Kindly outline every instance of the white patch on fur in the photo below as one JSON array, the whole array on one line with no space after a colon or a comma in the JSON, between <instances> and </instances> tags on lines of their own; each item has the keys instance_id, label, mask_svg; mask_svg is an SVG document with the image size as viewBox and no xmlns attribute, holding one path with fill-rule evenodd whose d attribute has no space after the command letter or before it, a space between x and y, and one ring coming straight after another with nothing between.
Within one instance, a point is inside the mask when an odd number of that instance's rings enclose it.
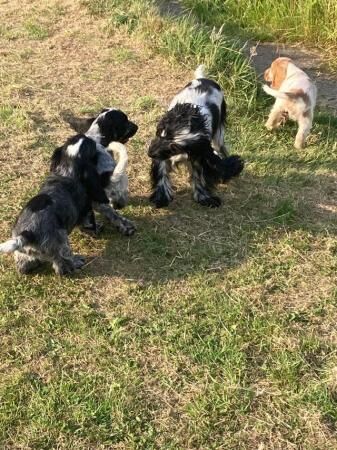
<instances>
[{"instance_id":1,"label":"white patch on fur","mask_svg":"<svg viewBox=\"0 0 337 450\"><path fill-rule=\"evenodd\" d=\"M161 137L166 137L167 133L165 129L164 129L161 134Z\"/></svg>"},{"instance_id":2,"label":"white patch on fur","mask_svg":"<svg viewBox=\"0 0 337 450\"><path fill-rule=\"evenodd\" d=\"M88 137L94 140L95 142L100 143L103 136L101 135L99 126L98 125L96 121L98 119L96 119L92 124L89 129L85 134Z\"/></svg>"},{"instance_id":3,"label":"white patch on fur","mask_svg":"<svg viewBox=\"0 0 337 450\"><path fill-rule=\"evenodd\" d=\"M198 139L198 135L194 134L196 133L191 133L189 128L185 128L181 130L179 130L179 133L175 134L174 138L174 142L177 144L183 144L188 141L190 142L196 139Z\"/></svg>"},{"instance_id":4,"label":"white patch on fur","mask_svg":"<svg viewBox=\"0 0 337 450\"><path fill-rule=\"evenodd\" d=\"M204 78L206 78L206 70L205 65L199 65L196 70L194 75L195 77L195 79Z\"/></svg>"},{"instance_id":5,"label":"white patch on fur","mask_svg":"<svg viewBox=\"0 0 337 450\"><path fill-rule=\"evenodd\" d=\"M19 236L16 238L10 239L0 245L0 252L3 253L12 253L17 250L22 248L22 242Z\"/></svg>"},{"instance_id":6,"label":"white patch on fur","mask_svg":"<svg viewBox=\"0 0 337 450\"><path fill-rule=\"evenodd\" d=\"M118 142L113 142L109 144L109 149L113 151L115 157L117 154L117 161L118 161L111 178L111 181L116 182L121 178L121 176L125 174L126 172L128 161L128 156L126 147L122 144Z\"/></svg>"},{"instance_id":7,"label":"white patch on fur","mask_svg":"<svg viewBox=\"0 0 337 450\"><path fill-rule=\"evenodd\" d=\"M184 104L189 103L198 106L200 110L206 121L206 127L209 133L212 133L212 115L207 105L211 103L215 104L218 108L220 112L224 96L222 92L216 89L210 89L206 92L201 92L196 88L200 85L200 81L193 80L191 85L185 88L176 95L171 102L168 109L169 110L173 109L177 104ZM195 85L195 81L199 84Z\"/></svg>"},{"instance_id":8,"label":"white patch on fur","mask_svg":"<svg viewBox=\"0 0 337 450\"><path fill-rule=\"evenodd\" d=\"M174 165L180 162L183 162L188 160L188 156L187 153L183 153L183 154L176 155L171 157L170 160L172 163Z\"/></svg>"},{"instance_id":9,"label":"white patch on fur","mask_svg":"<svg viewBox=\"0 0 337 450\"><path fill-rule=\"evenodd\" d=\"M183 154L176 155L171 157L170 160L173 168L175 169L178 165L180 163L185 163L185 165L188 161L188 157L187 153L183 153Z\"/></svg>"},{"instance_id":10,"label":"white patch on fur","mask_svg":"<svg viewBox=\"0 0 337 450\"><path fill-rule=\"evenodd\" d=\"M190 133L190 128L181 128L183 129L179 130L179 133L175 135L175 140L177 143L177 138L178 140L181 136L183 138Z\"/></svg>"},{"instance_id":11,"label":"white patch on fur","mask_svg":"<svg viewBox=\"0 0 337 450\"><path fill-rule=\"evenodd\" d=\"M69 145L66 150L66 153L71 157L75 157L77 156L83 141L83 138L80 138L77 143L72 145Z\"/></svg>"},{"instance_id":12,"label":"white patch on fur","mask_svg":"<svg viewBox=\"0 0 337 450\"><path fill-rule=\"evenodd\" d=\"M113 152L115 160L117 158L117 163L110 178L110 182L105 190L109 198L112 203L116 202L125 206L128 200L128 176L126 171L128 163L128 156L126 146L118 142L111 142L108 148Z\"/></svg>"},{"instance_id":13,"label":"white patch on fur","mask_svg":"<svg viewBox=\"0 0 337 450\"><path fill-rule=\"evenodd\" d=\"M98 115L95 120L92 124L89 129L85 134L88 137L92 138L96 142L100 143L102 138L105 137L101 135L100 129L98 124L98 120L104 118L106 114L112 111L116 110L116 108L109 108L108 110Z\"/></svg>"}]
</instances>

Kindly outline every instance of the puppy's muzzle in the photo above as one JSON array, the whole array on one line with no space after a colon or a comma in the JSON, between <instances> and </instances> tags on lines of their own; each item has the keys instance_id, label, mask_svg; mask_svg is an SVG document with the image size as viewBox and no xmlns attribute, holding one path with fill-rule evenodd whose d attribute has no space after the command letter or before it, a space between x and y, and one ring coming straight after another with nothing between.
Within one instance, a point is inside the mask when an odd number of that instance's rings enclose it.
<instances>
[{"instance_id":1,"label":"puppy's muzzle","mask_svg":"<svg viewBox=\"0 0 337 450\"><path fill-rule=\"evenodd\" d=\"M120 142L124 144L128 142L128 140L136 134L138 130L138 126L134 123L130 121L126 132L122 139L120 139Z\"/></svg>"},{"instance_id":2,"label":"puppy's muzzle","mask_svg":"<svg viewBox=\"0 0 337 450\"><path fill-rule=\"evenodd\" d=\"M163 150L161 148L160 142L156 139L151 142L148 152L148 156L151 158L156 159L165 159L169 157L169 155L164 155L165 151L164 153Z\"/></svg>"}]
</instances>

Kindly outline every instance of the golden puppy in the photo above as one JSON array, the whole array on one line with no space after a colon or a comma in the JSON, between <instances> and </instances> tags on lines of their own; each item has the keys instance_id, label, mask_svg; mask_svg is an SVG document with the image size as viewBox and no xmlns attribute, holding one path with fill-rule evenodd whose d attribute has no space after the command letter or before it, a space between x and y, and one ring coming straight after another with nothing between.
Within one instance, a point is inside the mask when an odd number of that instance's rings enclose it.
<instances>
[{"instance_id":1,"label":"golden puppy","mask_svg":"<svg viewBox=\"0 0 337 450\"><path fill-rule=\"evenodd\" d=\"M265 126L270 130L277 128L287 120L288 118L298 123L298 130L295 141L295 147L299 149L303 148L307 137L312 126L314 108L316 101L317 89L306 73L296 66L290 58L282 57L278 57L264 73L264 79L271 83L271 87L263 84L263 88L266 93L276 98L276 99Z\"/></svg>"}]
</instances>

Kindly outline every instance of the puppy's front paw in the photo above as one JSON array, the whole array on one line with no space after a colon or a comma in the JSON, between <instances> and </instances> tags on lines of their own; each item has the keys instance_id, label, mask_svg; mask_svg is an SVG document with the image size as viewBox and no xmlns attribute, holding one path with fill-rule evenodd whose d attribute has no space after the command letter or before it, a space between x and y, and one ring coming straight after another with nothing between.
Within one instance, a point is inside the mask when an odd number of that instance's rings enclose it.
<instances>
[{"instance_id":1,"label":"puppy's front paw","mask_svg":"<svg viewBox=\"0 0 337 450\"><path fill-rule=\"evenodd\" d=\"M136 228L134 224L129 220L124 218L121 218L120 222L117 228L120 233L126 236L130 236L134 234L136 230Z\"/></svg>"},{"instance_id":2,"label":"puppy's front paw","mask_svg":"<svg viewBox=\"0 0 337 450\"><path fill-rule=\"evenodd\" d=\"M72 262L75 268L76 269L80 269L84 266L85 262L85 258L83 256L79 255L73 255Z\"/></svg>"},{"instance_id":3,"label":"puppy's front paw","mask_svg":"<svg viewBox=\"0 0 337 450\"><path fill-rule=\"evenodd\" d=\"M294 145L295 148L299 150L303 149L305 146L305 141L304 143L302 139L297 140L296 138Z\"/></svg>"},{"instance_id":4,"label":"puppy's front paw","mask_svg":"<svg viewBox=\"0 0 337 450\"><path fill-rule=\"evenodd\" d=\"M56 274L60 276L68 275L72 274L75 270L75 267L73 263L72 259L65 259L61 261L54 261L53 264L53 268Z\"/></svg>"},{"instance_id":5,"label":"puppy's front paw","mask_svg":"<svg viewBox=\"0 0 337 450\"><path fill-rule=\"evenodd\" d=\"M265 124L265 128L266 126L267 130L272 131L274 129L273 125L269 122L267 121Z\"/></svg>"},{"instance_id":6,"label":"puppy's front paw","mask_svg":"<svg viewBox=\"0 0 337 450\"><path fill-rule=\"evenodd\" d=\"M204 197L200 199L198 199L198 202L200 205L208 207L213 208L219 207L221 204L222 203L220 198L217 196L210 196L208 197Z\"/></svg>"}]
</instances>

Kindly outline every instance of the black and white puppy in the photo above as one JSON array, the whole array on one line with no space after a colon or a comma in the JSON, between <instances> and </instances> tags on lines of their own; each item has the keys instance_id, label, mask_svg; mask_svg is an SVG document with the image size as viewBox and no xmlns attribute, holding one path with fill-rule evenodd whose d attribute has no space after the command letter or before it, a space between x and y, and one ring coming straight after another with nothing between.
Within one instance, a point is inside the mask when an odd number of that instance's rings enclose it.
<instances>
[{"instance_id":1,"label":"black and white puppy","mask_svg":"<svg viewBox=\"0 0 337 450\"><path fill-rule=\"evenodd\" d=\"M100 176L101 182L110 201L110 205L102 204L94 204L95 210L103 214L124 235L132 235L135 231L135 227L132 222L117 213L114 208L122 208L127 204L128 198L128 180L126 170L128 158L126 149L124 145L138 131L138 126L134 123L130 121L125 113L119 110L113 108L103 109L96 117L88 118L77 118L67 114L64 118L75 131L85 134L96 142L98 154L97 165L97 170ZM64 173L65 169L62 164L57 168L57 173ZM92 231L92 225L89 220L85 227ZM111 151L118 155L116 160L111 153Z\"/></svg>"},{"instance_id":2,"label":"black and white puppy","mask_svg":"<svg viewBox=\"0 0 337 450\"><path fill-rule=\"evenodd\" d=\"M55 166L64 158L68 158L68 170L66 176L52 175L45 180L38 194L31 199L24 207L18 217L14 226L11 239L0 245L0 252L7 253L13 253L19 273L29 273L44 262L51 262L55 272L60 275L68 274L83 266L85 258L73 254L68 240L68 236L75 226L80 225L92 211L92 202L108 205L109 201L103 188L96 167L98 154L95 141L83 135L76 135L68 140L62 148L62 156L59 149L56 152L60 157L58 162L54 161Z\"/></svg>"},{"instance_id":3,"label":"black and white puppy","mask_svg":"<svg viewBox=\"0 0 337 450\"><path fill-rule=\"evenodd\" d=\"M108 108L101 111L97 116L89 118L78 118L68 114L62 116L77 133L81 133L95 140L98 145L99 155L97 167L107 194L114 207L118 209L122 208L127 204L128 198L128 182L126 170L128 157L125 146L111 144L109 153L108 148L109 144L116 142L123 144L127 143L129 139L135 135L138 129L137 125L128 119L127 115L123 111L112 108ZM111 153L111 149L115 155L117 153L118 163ZM116 172L116 176L112 175Z\"/></svg>"},{"instance_id":4,"label":"black and white puppy","mask_svg":"<svg viewBox=\"0 0 337 450\"><path fill-rule=\"evenodd\" d=\"M228 156L224 141L224 134L226 118L226 105L223 93L219 85L215 82L206 78L204 67L200 65L195 72L195 79L174 97L167 111L158 124L155 139L151 142L148 154L152 159L151 176L153 191L150 199L158 208L166 206L173 200L173 192L169 174L177 163L184 162L189 166L191 177L194 200L204 206L213 207L220 207L221 201L218 196L213 195L213 190L218 183L225 182L240 174L244 166L243 160L238 155Z\"/></svg>"}]
</instances>

